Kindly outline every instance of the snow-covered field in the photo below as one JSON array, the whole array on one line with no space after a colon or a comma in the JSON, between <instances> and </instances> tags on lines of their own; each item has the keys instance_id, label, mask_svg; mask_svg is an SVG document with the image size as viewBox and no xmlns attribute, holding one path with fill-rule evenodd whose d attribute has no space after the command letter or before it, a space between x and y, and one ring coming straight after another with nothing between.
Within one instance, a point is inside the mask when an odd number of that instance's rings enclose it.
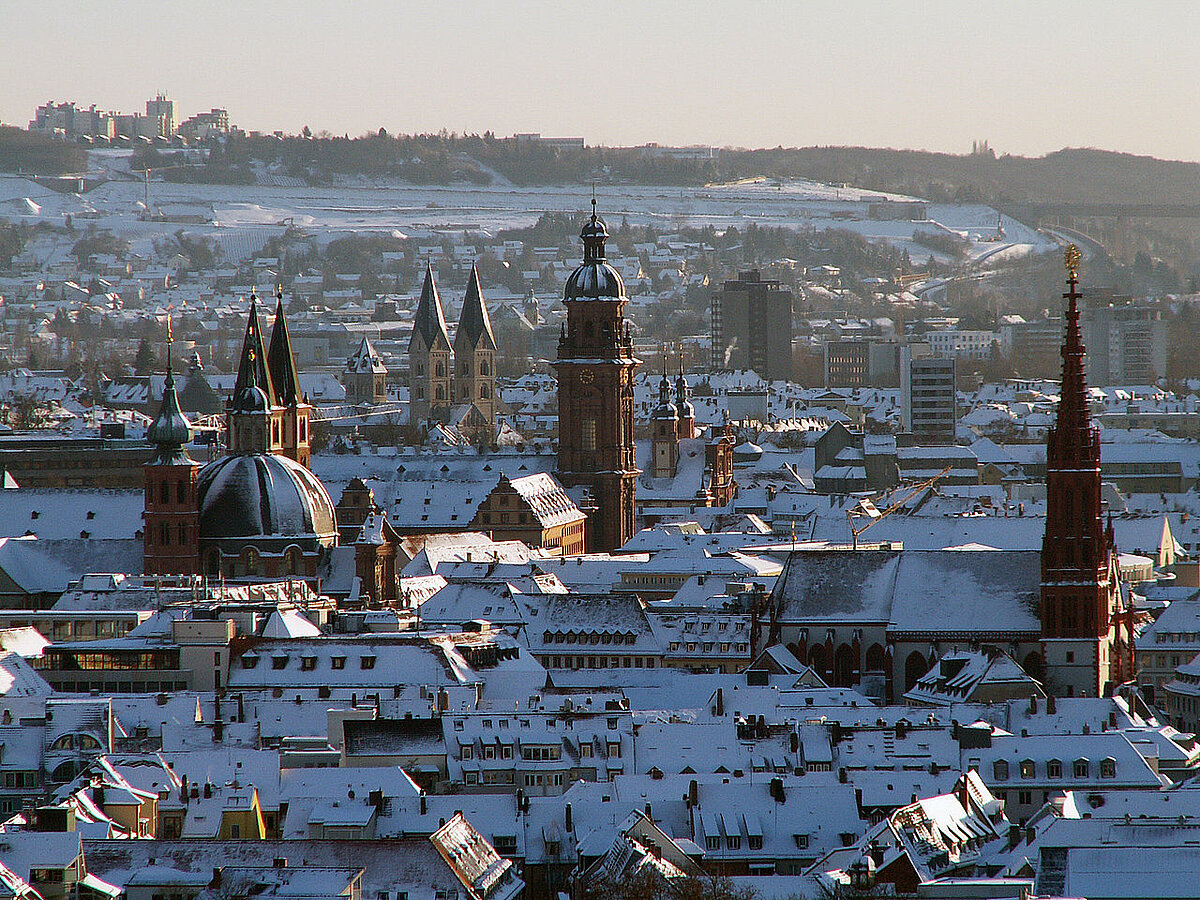
<instances>
[{"instance_id":1,"label":"snow-covered field","mask_svg":"<svg viewBox=\"0 0 1200 900\"><path fill-rule=\"evenodd\" d=\"M141 219L147 187L137 180L111 180L81 196L57 193L18 176L0 176L0 217L16 221L62 223L69 214L78 228L91 223L129 238L138 253L150 249L155 238L181 228L215 237L230 254L252 253L289 221L327 238L351 231L398 231L418 238L445 231L487 231L532 225L543 212L582 212L590 206L591 188L582 186L518 187L510 185L418 186L351 179L336 187L300 187L149 184L150 206L178 219L174 222L151 222ZM600 210L613 225L624 219L668 231L683 226L743 227L750 222L774 226L813 229L842 228L908 248L915 261L929 256L929 250L911 242L914 230L949 229L970 239L973 257L985 257L1007 247L1009 252L1040 252L1055 247L1051 239L1006 217L998 237L995 211L979 204L930 206L930 223L870 220L868 203L882 199L906 200L911 198L801 181L782 182L757 181L689 188L605 184L599 191ZM119 172L109 150L98 162ZM248 230L242 237L231 239L230 230ZM203 225L178 220L206 219Z\"/></svg>"}]
</instances>

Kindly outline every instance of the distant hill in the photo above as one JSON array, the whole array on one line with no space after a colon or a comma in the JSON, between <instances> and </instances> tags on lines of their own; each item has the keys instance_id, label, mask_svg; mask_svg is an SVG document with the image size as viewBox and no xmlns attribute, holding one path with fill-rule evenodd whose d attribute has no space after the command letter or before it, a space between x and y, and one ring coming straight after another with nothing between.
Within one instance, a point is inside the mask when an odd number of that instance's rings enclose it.
<instances>
[{"instance_id":1,"label":"distant hill","mask_svg":"<svg viewBox=\"0 0 1200 900\"><path fill-rule=\"evenodd\" d=\"M720 164L738 178L758 174L774 177L805 177L826 182L849 183L859 187L924 196L932 200L1003 202L1156 203L1200 203L1200 164L1166 160L1087 148L1061 150L1042 157L995 156L990 153L962 155L917 151L848 147L815 147L795 149L723 151Z\"/></svg>"},{"instance_id":2,"label":"distant hill","mask_svg":"<svg viewBox=\"0 0 1200 900\"><path fill-rule=\"evenodd\" d=\"M824 147L720 150L715 160L681 160L647 153L638 148L558 147L481 135L442 135L368 135L357 138L323 135L313 138L247 137L236 139L214 154L213 165L246 165L253 159L280 164L289 174L316 179L335 174L368 174L430 184L464 181L488 184L494 172L515 183L529 185L621 181L646 184L695 185L751 177L802 178L925 197L933 201L1125 203L1200 203L1200 165L1093 149L1066 149L1035 158L977 153L966 155L857 147Z\"/></svg>"},{"instance_id":3,"label":"distant hill","mask_svg":"<svg viewBox=\"0 0 1200 900\"><path fill-rule=\"evenodd\" d=\"M0 126L0 172L20 172L43 175L54 175L72 172L82 172L86 167L86 153L78 146L72 143L29 132L10 126Z\"/></svg>"}]
</instances>

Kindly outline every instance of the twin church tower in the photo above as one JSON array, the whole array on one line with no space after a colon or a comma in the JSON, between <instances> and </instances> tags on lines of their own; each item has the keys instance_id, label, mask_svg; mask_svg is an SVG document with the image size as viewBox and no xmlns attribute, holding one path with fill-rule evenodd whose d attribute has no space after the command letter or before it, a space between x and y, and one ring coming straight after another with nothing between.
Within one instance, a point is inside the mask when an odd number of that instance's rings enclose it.
<instances>
[{"instance_id":1,"label":"twin church tower","mask_svg":"<svg viewBox=\"0 0 1200 900\"><path fill-rule=\"evenodd\" d=\"M640 361L633 356L632 336L623 312L628 301L620 274L605 261L606 225L597 214L594 200L592 213L581 232L585 258L568 278L563 293L568 316L561 330L555 367L558 377L559 439L557 477L565 487L586 486L591 533L588 547L599 551L617 549L635 533L635 480L638 473L634 440L634 372ZM410 421L415 423L445 422L471 432L482 421L493 429L498 404L495 387L496 341L482 296L478 273L472 268L455 337L452 345L432 268L427 266L410 342Z\"/></svg>"}]
</instances>

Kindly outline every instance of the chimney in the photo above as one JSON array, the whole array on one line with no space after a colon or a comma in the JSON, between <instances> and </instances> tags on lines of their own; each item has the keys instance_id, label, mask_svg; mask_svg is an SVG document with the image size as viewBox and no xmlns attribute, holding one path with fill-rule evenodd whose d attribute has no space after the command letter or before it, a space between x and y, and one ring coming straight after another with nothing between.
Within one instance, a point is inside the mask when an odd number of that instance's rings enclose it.
<instances>
[{"instance_id":1,"label":"chimney","mask_svg":"<svg viewBox=\"0 0 1200 900\"><path fill-rule=\"evenodd\" d=\"M693 779L689 781L689 788L688 801L691 806L694 807L698 806L698 784L697 780Z\"/></svg>"},{"instance_id":2,"label":"chimney","mask_svg":"<svg viewBox=\"0 0 1200 900\"><path fill-rule=\"evenodd\" d=\"M1021 843L1022 830L1020 826L1021 825L1013 824L1009 826L1008 839L1008 849L1013 849Z\"/></svg>"},{"instance_id":3,"label":"chimney","mask_svg":"<svg viewBox=\"0 0 1200 900\"><path fill-rule=\"evenodd\" d=\"M718 717L724 717L723 689L718 686L716 694L715 715Z\"/></svg>"},{"instance_id":4,"label":"chimney","mask_svg":"<svg viewBox=\"0 0 1200 900\"><path fill-rule=\"evenodd\" d=\"M419 795L420 813L423 816L427 814L427 796L425 791L421 790Z\"/></svg>"},{"instance_id":5,"label":"chimney","mask_svg":"<svg viewBox=\"0 0 1200 900\"><path fill-rule=\"evenodd\" d=\"M565 820L564 825L567 832L573 832L573 826L572 807L571 803L566 803L564 812Z\"/></svg>"},{"instance_id":6,"label":"chimney","mask_svg":"<svg viewBox=\"0 0 1200 900\"><path fill-rule=\"evenodd\" d=\"M652 806L651 803L647 802L644 810L646 818L653 822Z\"/></svg>"},{"instance_id":7,"label":"chimney","mask_svg":"<svg viewBox=\"0 0 1200 900\"><path fill-rule=\"evenodd\" d=\"M211 890L220 890L222 883L222 867L213 867L212 872L212 878L208 886Z\"/></svg>"},{"instance_id":8,"label":"chimney","mask_svg":"<svg viewBox=\"0 0 1200 900\"><path fill-rule=\"evenodd\" d=\"M1048 694L1046 700L1046 711L1048 715L1054 715L1056 712L1056 702L1054 694Z\"/></svg>"},{"instance_id":9,"label":"chimney","mask_svg":"<svg viewBox=\"0 0 1200 900\"><path fill-rule=\"evenodd\" d=\"M1030 697L1030 702L1028 711L1030 715L1037 715L1038 709L1037 695L1033 693Z\"/></svg>"}]
</instances>

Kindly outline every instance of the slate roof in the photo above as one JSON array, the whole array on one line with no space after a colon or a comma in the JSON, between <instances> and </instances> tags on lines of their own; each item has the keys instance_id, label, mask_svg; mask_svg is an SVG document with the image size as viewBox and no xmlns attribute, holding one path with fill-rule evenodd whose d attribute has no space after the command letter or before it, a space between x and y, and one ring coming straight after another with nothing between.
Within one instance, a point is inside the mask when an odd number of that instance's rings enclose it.
<instances>
[{"instance_id":1,"label":"slate roof","mask_svg":"<svg viewBox=\"0 0 1200 900\"><path fill-rule=\"evenodd\" d=\"M1040 553L1036 551L989 552L873 550L800 550L791 554L774 590L783 621L858 622L887 623L891 631L924 633L1039 632L1040 625L1034 612L1040 588Z\"/></svg>"},{"instance_id":2,"label":"slate roof","mask_svg":"<svg viewBox=\"0 0 1200 900\"><path fill-rule=\"evenodd\" d=\"M497 346L487 309L483 299L477 268L473 265L469 277L454 343L456 355L468 350L485 349L496 350Z\"/></svg>"},{"instance_id":3,"label":"slate roof","mask_svg":"<svg viewBox=\"0 0 1200 900\"><path fill-rule=\"evenodd\" d=\"M416 339L419 334L428 349L450 350L451 346L438 290L435 282L431 265L427 264L423 286L414 321L408 352L413 354L417 349Z\"/></svg>"},{"instance_id":4,"label":"slate roof","mask_svg":"<svg viewBox=\"0 0 1200 900\"><path fill-rule=\"evenodd\" d=\"M285 406L301 401L297 370L283 307L282 296L280 293L267 356L267 363L275 396L278 403Z\"/></svg>"}]
</instances>

